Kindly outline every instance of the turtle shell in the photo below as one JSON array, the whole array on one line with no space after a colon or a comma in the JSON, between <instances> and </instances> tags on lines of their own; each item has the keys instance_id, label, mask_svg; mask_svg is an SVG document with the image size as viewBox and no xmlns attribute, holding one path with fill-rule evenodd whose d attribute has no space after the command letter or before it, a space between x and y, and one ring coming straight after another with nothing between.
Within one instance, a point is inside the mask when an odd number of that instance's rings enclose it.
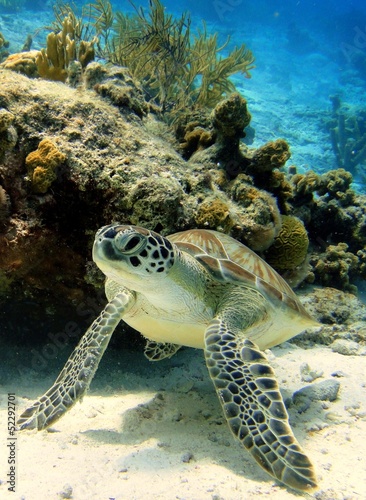
<instances>
[{"instance_id":1,"label":"turtle shell","mask_svg":"<svg viewBox=\"0 0 366 500\"><path fill-rule=\"evenodd\" d=\"M196 258L216 280L223 282L242 284L256 288L273 302L280 302L298 313L305 318L312 319L306 311L289 285L274 269L255 253L243 244L225 234L210 230L194 229L173 234L168 237L178 248Z\"/></svg>"}]
</instances>

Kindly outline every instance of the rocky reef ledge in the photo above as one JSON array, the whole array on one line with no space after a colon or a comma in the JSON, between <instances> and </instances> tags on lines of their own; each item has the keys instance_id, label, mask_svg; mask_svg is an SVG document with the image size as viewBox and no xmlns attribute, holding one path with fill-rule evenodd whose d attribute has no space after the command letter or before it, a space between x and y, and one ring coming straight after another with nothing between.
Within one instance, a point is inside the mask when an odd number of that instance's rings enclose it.
<instances>
[{"instance_id":1,"label":"rocky reef ledge","mask_svg":"<svg viewBox=\"0 0 366 500\"><path fill-rule=\"evenodd\" d=\"M113 221L146 226L165 235L192 227L208 228L227 232L267 258L281 273L283 269L282 256L293 268L287 277L294 284L303 280L352 291L352 273L356 278L366 274L365 200L348 189L352 178L342 169L320 176L313 173L300 176L294 167L283 169L290 155L288 144L281 139L270 142L256 150L251 150L239 141L251 119L244 99L236 94L218 104L210 116L187 116L173 127L145 100L139 84L133 80L125 68L106 67L94 62L87 66L82 83L75 88L63 83L31 78L5 69L0 69L0 302L13 305L25 300L42 305L42 313L64 307L76 308L102 290L103 278L91 261L91 247L96 229ZM338 235L332 241L333 229L336 220ZM328 250L328 242L339 245ZM331 225L327 225L327 217L331 218Z\"/></svg>"}]
</instances>

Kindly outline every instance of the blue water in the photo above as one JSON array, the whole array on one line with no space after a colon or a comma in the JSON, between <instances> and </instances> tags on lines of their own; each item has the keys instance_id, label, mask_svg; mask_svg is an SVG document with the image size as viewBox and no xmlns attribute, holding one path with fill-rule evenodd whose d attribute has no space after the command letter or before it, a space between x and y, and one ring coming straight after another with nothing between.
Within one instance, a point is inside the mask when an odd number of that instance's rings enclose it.
<instances>
[{"instance_id":1,"label":"blue water","mask_svg":"<svg viewBox=\"0 0 366 500\"><path fill-rule=\"evenodd\" d=\"M290 143L292 156L288 164L295 164L300 173L312 169L320 173L343 166L351 171L354 177L354 187L361 192L366 191L366 160L362 156L358 164L341 165L337 160L330 138L329 121L335 118L330 97L337 96L343 113L357 121L359 132L357 137L353 137L352 130L348 131L352 158L364 147L366 156L366 126L364 122L366 74L366 4L362 1L258 0L254 1L234 0L208 0L204 1L188 0L178 3L172 0L165 0L164 4L168 11L178 16L187 9L191 14L194 28L200 28L204 19L209 33L218 32L221 43L231 36L226 50L243 43L254 52L256 68L252 72L252 78L248 79L239 74L234 76L233 80L239 90L248 101L252 117L251 125L255 133L252 145L256 147L272 139L283 137ZM24 8L11 16L16 16L24 30L23 37L53 19L52 8L43 2L27 0ZM14 52L22 46L15 19L3 18L0 28L12 42L11 48ZM113 9L132 12L131 4L126 0L113 2ZM38 48L44 44L45 32L41 32L34 40L33 48ZM136 6L148 7L149 1L135 1ZM0 6L0 17L4 9ZM81 5L89 2L75 2Z\"/></svg>"}]
</instances>

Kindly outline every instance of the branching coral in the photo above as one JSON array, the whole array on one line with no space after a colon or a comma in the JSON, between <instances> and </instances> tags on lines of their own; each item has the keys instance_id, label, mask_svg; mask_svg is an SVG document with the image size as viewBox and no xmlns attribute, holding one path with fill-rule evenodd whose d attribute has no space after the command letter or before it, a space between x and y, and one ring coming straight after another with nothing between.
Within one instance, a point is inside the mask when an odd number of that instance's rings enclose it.
<instances>
[{"instance_id":1,"label":"branching coral","mask_svg":"<svg viewBox=\"0 0 366 500\"><path fill-rule=\"evenodd\" d=\"M338 166L349 171L354 175L359 172L361 166L366 164L366 109L360 109L353 112L345 106L342 106L338 96L332 96L333 109L332 118L328 121L327 126L330 132L331 142Z\"/></svg>"},{"instance_id":2,"label":"branching coral","mask_svg":"<svg viewBox=\"0 0 366 500\"><path fill-rule=\"evenodd\" d=\"M28 154L26 160L26 164L28 171L28 175L32 183L33 192L42 194L46 193L51 185L57 177L56 173L56 169L66 160L66 156L58 150L58 149L52 141L48 139L45 139L40 142L37 150Z\"/></svg>"},{"instance_id":3,"label":"branching coral","mask_svg":"<svg viewBox=\"0 0 366 500\"><path fill-rule=\"evenodd\" d=\"M94 59L94 46L95 40L90 41L80 40L77 37L81 34L80 22L72 12L69 12L68 16L64 18L62 25L62 29L59 33L51 32L47 37L47 48L41 50L36 59L36 63L39 75L43 78L52 80L65 82L68 76L68 69L71 62L77 60L83 69L90 61Z\"/></svg>"}]
</instances>

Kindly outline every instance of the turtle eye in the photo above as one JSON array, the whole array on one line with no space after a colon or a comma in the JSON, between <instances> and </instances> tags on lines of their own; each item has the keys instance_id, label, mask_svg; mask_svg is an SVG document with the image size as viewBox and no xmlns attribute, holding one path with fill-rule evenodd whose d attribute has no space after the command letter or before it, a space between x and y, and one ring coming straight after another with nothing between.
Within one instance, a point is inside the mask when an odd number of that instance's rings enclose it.
<instances>
[{"instance_id":1,"label":"turtle eye","mask_svg":"<svg viewBox=\"0 0 366 500\"><path fill-rule=\"evenodd\" d=\"M139 237L135 236L132 237L132 238L128 240L125 246L124 250L127 252L134 251L139 245L141 241Z\"/></svg>"},{"instance_id":2,"label":"turtle eye","mask_svg":"<svg viewBox=\"0 0 366 500\"><path fill-rule=\"evenodd\" d=\"M118 250L123 253L128 255L135 254L141 252L145 248L146 244L146 239L141 235L135 233L129 234L123 233L121 232L116 234L115 241L115 245Z\"/></svg>"}]
</instances>

